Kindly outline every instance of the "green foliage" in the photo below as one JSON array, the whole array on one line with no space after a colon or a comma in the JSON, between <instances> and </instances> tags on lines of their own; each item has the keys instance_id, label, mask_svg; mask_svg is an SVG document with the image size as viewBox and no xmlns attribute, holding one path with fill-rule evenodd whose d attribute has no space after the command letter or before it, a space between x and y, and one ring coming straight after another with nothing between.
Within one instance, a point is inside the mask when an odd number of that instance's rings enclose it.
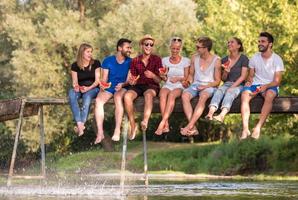
<instances>
[{"instance_id":1,"label":"green foliage","mask_svg":"<svg viewBox=\"0 0 298 200\"><path fill-rule=\"evenodd\" d=\"M162 56L168 55L168 39L174 35L182 36L184 40L184 54L189 57L195 52L194 39L205 34L214 40L214 52L223 57L226 53L226 42L229 37L236 36L243 40L246 54L250 56L257 51L257 42L259 31L269 31L275 36L274 51L281 55L285 63L286 69L281 88L281 95L298 95L297 81L298 59L298 0L289 1L285 0L278 1L208 0L177 0L173 1L159 0L104 0L100 1L92 0L83 0L85 7L85 18L81 23L78 2L74 0L65 1L61 0L43 1L33 0L27 1L23 4L14 0L0 1L0 98L9 98L22 96L41 97L65 97L70 84L70 65L75 59L75 55L79 45L84 41L94 46L94 57L103 57L115 51L116 41L121 37L126 37L134 40L135 56L138 50L138 41L143 35L149 33L156 39L156 53ZM79 139L73 133L73 122L71 113L68 106L45 107L45 120L46 142L52 151L62 153L69 151L78 151L89 148L94 136L90 124L86 135ZM201 133L194 141L212 141L222 138L222 133L231 130L233 133L232 137L237 137L241 132L241 122L240 115L231 115L226 118L226 126L222 126L201 121L197 124ZM269 118L262 133L274 136L284 134L297 135L298 118L294 115L276 115ZM36 126L37 118L29 118L25 123L22 138L26 145L27 151L37 151L39 142L38 130ZM184 115L174 115L171 119L172 132L163 138L169 141L182 141L179 130L185 123ZM149 128L149 134L154 132L159 121L159 115L153 115ZM9 122L1 127L9 134L14 132L15 122ZM105 124L107 130L113 130L113 119L109 117ZM152 141L161 139L151 134L147 136ZM252 115L251 126L258 117Z\"/></svg>"},{"instance_id":2,"label":"green foliage","mask_svg":"<svg viewBox=\"0 0 298 200\"><path fill-rule=\"evenodd\" d=\"M186 37L193 33L193 32L197 26L197 22L195 16L196 5L190 0L175 0L170 3L166 0L133 0L119 6L117 10L107 13L99 23L99 28L100 32L99 43L101 47L102 53L101 55L108 55L115 50L116 41L121 37L126 37L132 39L134 42L135 50L138 51L139 38L146 34L151 34L156 39L157 53L163 56L168 55L168 40L174 35Z\"/></svg>"},{"instance_id":3,"label":"green foliage","mask_svg":"<svg viewBox=\"0 0 298 200\"><path fill-rule=\"evenodd\" d=\"M49 161L47 164L50 169L57 171L60 173L62 172L71 173L76 173L80 172L87 173L99 173L103 171L108 171L112 169L119 169L120 167L120 158L121 154L117 153L108 153L108 154L101 151L95 150L97 151L92 151L77 153L70 153L69 155L61 157L57 157L54 153L49 156Z\"/></svg>"},{"instance_id":4,"label":"green foliage","mask_svg":"<svg viewBox=\"0 0 298 200\"><path fill-rule=\"evenodd\" d=\"M0 169L3 169L8 167L10 163L9 163L11 158L13 146L14 144L14 135L12 135L12 132L2 123L0 123L0 141L1 139L0 147L1 151L0 152ZM26 147L23 141L21 141L19 142L18 151L18 156L22 157L20 158L24 157L24 156L26 152ZM19 159L19 161L21 160L23 159Z\"/></svg>"},{"instance_id":5,"label":"green foliage","mask_svg":"<svg viewBox=\"0 0 298 200\"><path fill-rule=\"evenodd\" d=\"M252 174L262 172L271 173L282 172L287 173L297 171L297 143L297 139L293 139L289 140L285 138L279 137L275 139L269 139L268 137L264 137L257 141L252 140L238 141L234 140L230 143L216 144L212 144L201 146L190 146L189 148L181 149L165 149L151 150L148 154L148 165L151 171L180 171L186 173L208 173L220 175ZM143 163L143 159L142 155L138 155L134 160L130 161L129 166L133 169L139 172L142 168Z\"/></svg>"}]
</instances>

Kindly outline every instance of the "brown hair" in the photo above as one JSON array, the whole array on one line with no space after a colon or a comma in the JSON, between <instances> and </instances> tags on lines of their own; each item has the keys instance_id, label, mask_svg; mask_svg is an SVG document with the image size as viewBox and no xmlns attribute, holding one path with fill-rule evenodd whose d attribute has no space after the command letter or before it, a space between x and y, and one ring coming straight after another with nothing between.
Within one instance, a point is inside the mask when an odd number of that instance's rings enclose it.
<instances>
[{"instance_id":1,"label":"brown hair","mask_svg":"<svg viewBox=\"0 0 298 200\"><path fill-rule=\"evenodd\" d=\"M244 48L242 42L239 38L235 37L232 37L232 39L233 39L238 43L236 44L240 45L239 49L238 50L239 52L243 52L244 50Z\"/></svg>"},{"instance_id":2,"label":"brown hair","mask_svg":"<svg viewBox=\"0 0 298 200\"><path fill-rule=\"evenodd\" d=\"M212 43L213 44L211 39L209 37L203 36L201 38L200 36L197 40L197 42L202 43L204 47L205 47L209 50L207 51L211 51L212 47Z\"/></svg>"},{"instance_id":3,"label":"brown hair","mask_svg":"<svg viewBox=\"0 0 298 200\"><path fill-rule=\"evenodd\" d=\"M92 49L93 51L93 47L90 45L86 43L82 43L84 44L81 44L77 53L77 60L76 58L77 64L81 70L84 70L83 61L83 55L86 49ZM94 62L93 58L91 58L89 65L89 70L91 70L91 66Z\"/></svg>"}]
</instances>

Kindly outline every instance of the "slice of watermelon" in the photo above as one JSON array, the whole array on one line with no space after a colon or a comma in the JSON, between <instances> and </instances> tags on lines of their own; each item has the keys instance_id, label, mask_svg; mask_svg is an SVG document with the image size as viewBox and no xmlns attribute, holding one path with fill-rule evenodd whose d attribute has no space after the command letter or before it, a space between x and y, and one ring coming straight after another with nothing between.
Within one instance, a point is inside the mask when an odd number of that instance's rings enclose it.
<instances>
[{"instance_id":1,"label":"slice of watermelon","mask_svg":"<svg viewBox=\"0 0 298 200\"><path fill-rule=\"evenodd\" d=\"M226 69L227 68L228 68L230 64L230 60L226 61L226 62L222 64L222 67Z\"/></svg>"},{"instance_id":2,"label":"slice of watermelon","mask_svg":"<svg viewBox=\"0 0 298 200\"><path fill-rule=\"evenodd\" d=\"M111 82L108 83L103 81L101 81L100 80L99 85L102 89L107 89L111 87Z\"/></svg>"},{"instance_id":3,"label":"slice of watermelon","mask_svg":"<svg viewBox=\"0 0 298 200\"><path fill-rule=\"evenodd\" d=\"M159 73L163 75L166 74L167 70L167 68L163 67L161 68L159 68Z\"/></svg>"},{"instance_id":4,"label":"slice of watermelon","mask_svg":"<svg viewBox=\"0 0 298 200\"><path fill-rule=\"evenodd\" d=\"M140 77L140 75L134 76L135 75L131 75L131 78L133 81L137 81Z\"/></svg>"}]
</instances>

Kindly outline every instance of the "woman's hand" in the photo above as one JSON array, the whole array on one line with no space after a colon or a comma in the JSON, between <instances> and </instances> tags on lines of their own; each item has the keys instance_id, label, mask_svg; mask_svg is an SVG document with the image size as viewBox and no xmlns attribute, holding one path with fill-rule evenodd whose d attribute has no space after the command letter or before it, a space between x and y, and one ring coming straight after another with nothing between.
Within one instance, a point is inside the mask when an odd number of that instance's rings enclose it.
<instances>
[{"instance_id":1,"label":"woman's hand","mask_svg":"<svg viewBox=\"0 0 298 200\"><path fill-rule=\"evenodd\" d=\"M80 86L78 85L73 85L73 88L75 92L80 92Z\"/></svg>"},{"instance_id":2,"label":"woman's hand","mask_svg":"<svg viewBox=\"0 0 298 200\"><path fill-rule=\"evenodd\" d=\"M201 91L209 87L210 86L205 85L201 85L197 87L198 91Z\"/></svg>"},{"instance_id":3,"label":"woman's hand","mask_svg":"<svg viewBox=\"0 0 298 200\"><path fill-rule=\"evenodd\" d=\"M86 86L80 86L79 89L81 93L85 93L89 91L90 89L90 87Z\"/></svg>"},{"instance_id":4,"label":"woman's hand","mask_svg":"<svg viewBox=\"0 0 298 200\"><path fill-rule=\"evenodd\" d=\"M180 77L174 76L170 78L170 82L173 83L178 83L176 82L180 81Z\"/></svg>"}]
</instances>

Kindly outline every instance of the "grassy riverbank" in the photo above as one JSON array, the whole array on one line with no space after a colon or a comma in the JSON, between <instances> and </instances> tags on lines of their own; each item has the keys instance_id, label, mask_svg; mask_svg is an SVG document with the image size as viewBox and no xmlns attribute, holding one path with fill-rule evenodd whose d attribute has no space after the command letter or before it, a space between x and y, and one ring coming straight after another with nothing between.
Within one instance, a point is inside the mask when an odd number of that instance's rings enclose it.
<instances>
[{"instance_id":1,"label":"grassy riverbank","mask_svg":"<svg viewBox=\"0 0 298 200\"><path fill-rule=\"evenodd\" d=\"M228 143L194 143L192 144L182 143L148 142L148 165L150 174L160 175L162 179L165 174L176 175L178 177L186 179L215 178L249 179L260 180L298 180L298 140L282 137L272 139L267 137L263 137L257 141L250 140L240 141L232 141ZM47 153L47 174L63 175L69 174L90 175L96 175L108 173L111 174L119 173L121 162L121 144L116 144L116 152L105 152L100 148L77 153L71 153L62 156L51 153ZM143 173L143 148L142 143L138 141L128 143L127 163L126 168L129 173ZM35 174L39 172L39 163L32 166L24 168L17 173Z\"/></svg>"},{"instance_id":2,"label":"grassy riverbank","mask_svg":"<svg viewBox=\"0 0 298 200\"><path fill-rule=\"evenodd\" d=\"M250 175L261 174L277 176L282 175L298 175L298 140L281 137L273 139L267 137L263 137L257 141L250 140L240 141L232 141L228 143L197 143L193 144L179 143L166 143L148 142L148 164L150 172L161 172L165 173L170 172L179 172L185 174L202 174L223 175L228 176L233 175ZM48 169L52 171L70 173L96 173L119 172L121 161L121 145L116 145L117 152L104 152L100 149L61 156L54 156L48 153L47 162ZM143 163L142 142L130 142L128 147L127 164L127 170L134 173L141 173L143 169Z\"/></svg>"}]
</instances>

